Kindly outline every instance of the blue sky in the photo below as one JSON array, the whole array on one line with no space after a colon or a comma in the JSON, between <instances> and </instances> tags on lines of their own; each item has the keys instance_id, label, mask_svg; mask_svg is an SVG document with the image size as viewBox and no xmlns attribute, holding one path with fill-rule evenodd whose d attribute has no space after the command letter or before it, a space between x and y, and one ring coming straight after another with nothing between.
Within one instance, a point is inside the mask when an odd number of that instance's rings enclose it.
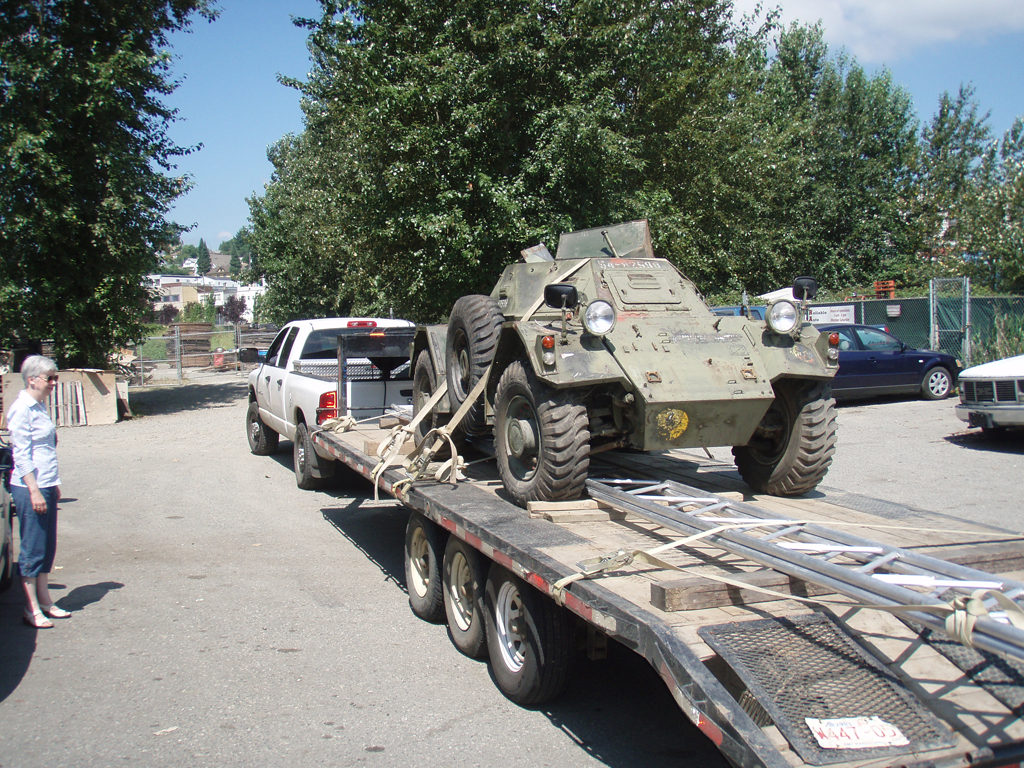
<instances>
[{"instance_id":1,"label":"blue sky","mask_svg":"<svg viewBox=\"0 0 1024 768\"><path fill-rule=\"evenodd\" d=\"M182 147L202 143L204 148L180 161L178 171L192 176L194 188L173 207L170 217L183 225L197 225L183 236L183 242L197 244L201 237L212 250L248 223L247 197L261 192L273 172L265 151L280 137L303 129L298 92L278 83L277 74L304 78L309 65L305 31L292 26L290 16L318 16L318 0L219 0L221 15L215 23L196 22L191 33L174 36L175 71L182 84L167 102L178 110L179 119L170 129L171 138ZM994 135L1001 136L1018 116L1024 116L1024 2L1020 0L781 0L763 5L781 7L783 21L822 22L831 51L846 50L870 73L887 66L896 82L911 92L921 123L930 119L943 90L955 94L961 83L973 83L982 112L991 111L989 123ZM756 0L733 0L738 12L752 11Z\"/></svg>"}]
</instances>

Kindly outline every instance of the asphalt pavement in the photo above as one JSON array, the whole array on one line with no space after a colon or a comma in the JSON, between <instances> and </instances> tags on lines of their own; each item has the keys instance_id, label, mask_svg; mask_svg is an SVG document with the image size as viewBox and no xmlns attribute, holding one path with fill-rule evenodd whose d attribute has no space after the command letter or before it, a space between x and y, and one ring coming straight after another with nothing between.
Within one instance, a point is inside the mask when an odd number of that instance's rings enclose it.
<instances>
[{"instance_id":1,"label":"asphalt pavement","mask_svg":"<svg viewBox=\"0 0 1024 768\"><path fill-rule=\"evenodd\" d=\"M22 598L15 588L0 597L0 768L132 766L509 766L716 766L725 762L688 722L645 661L618 648L606 662L580 662L570 688L560 701L532 711L511 703L493 686L485 663L459 655L442 627L420 621L408 609L402 564L405 512L391 501L374 502L368 485L304 493L294 486L288 442L276 457L251 456L244 437L245 385L240 379L131 393L137 418L110 426L61 428L59 450L64 491L53 593L75 616L48 630L32 630L21 623ZM825 492L860 493L1024 531L1018 501L1024 440L1015 435L996 441L981 440L951 416L954 403L910 401L840 407L839 449Z\"/></svg>"}]
</instances>

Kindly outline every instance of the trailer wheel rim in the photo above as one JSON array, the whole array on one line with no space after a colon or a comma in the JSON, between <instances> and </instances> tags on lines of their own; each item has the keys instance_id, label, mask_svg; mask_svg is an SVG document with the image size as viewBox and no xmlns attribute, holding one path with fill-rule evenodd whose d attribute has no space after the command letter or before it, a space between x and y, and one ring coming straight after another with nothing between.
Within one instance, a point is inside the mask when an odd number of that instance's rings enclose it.
<instances>
[{"instance_id":1,"label":"trailer wheel rim","mask_svg":"<svg viewBox=\"0 0 1024 768\"><path fill-rule=\"evenodd\" d=\"M499 589L494 608L499 652L503 663L512 673L518 673L525 664L526 639L520 630L523 619L523 611L522 598L517 587L509 581L505 581Z\"/></svg>"},{"instance_id":2,"label":"trailer wheel rim","mask_svg":"<svg viewBox=\"0 0 1024 768\"><path fill-rule=\"evenodd\" d=\"M423 529L419 526L413 533L409 547L410 567L410 579L409 588L415 591L417 596L422 597L427 594L429 587L429 542Z\"/></svg>"},{"instance_id":3,"label":"trailer wheel rim","mask_svg":"<svg viewBox=\"0 0 1024 768\"><path fill-rule=\"evenodd\" d=\"M539 423L536 412L531 402L525 397L518 395L511 398L506 408L505 431L505 445L508 446L507 455L509 468L514 477L523 482L529 481L537 471L540 453Z\"/></svg>"},{"instance_id":4,"label":"trailer wheel rim","mask_svg":"<svg viewBox=\"0 0 1024 768\"><path fill-rule=\"evenodd\" d=\"M476 599L472 570L466 557L460 552L456 552L451 558L448 591L451 607L454 609L450 617L461 631L468 631L473 623L474 615L473 607Z\"/></svg>"}]
</instances>

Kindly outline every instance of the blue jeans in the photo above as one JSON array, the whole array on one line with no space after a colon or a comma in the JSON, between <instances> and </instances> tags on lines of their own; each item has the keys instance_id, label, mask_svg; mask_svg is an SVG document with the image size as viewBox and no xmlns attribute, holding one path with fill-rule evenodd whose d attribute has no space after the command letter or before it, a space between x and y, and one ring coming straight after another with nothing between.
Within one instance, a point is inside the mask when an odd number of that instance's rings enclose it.
<instances>
[{"instance_id":1,"label":"blue jeans","mask_svg":"<svg viewBox=\"0 0 1024 768\"><path fill-rule=\"evenodd\" d=\"M11 493L19 521L20 541L19 567L22 578L33 578L42 573L49 573L52 569L55 557L57 532L57 487L40 488L47 504L47 512L42 514L35 512L32 507L29 488L11 485Z\"/></svg>"}]
</instances>

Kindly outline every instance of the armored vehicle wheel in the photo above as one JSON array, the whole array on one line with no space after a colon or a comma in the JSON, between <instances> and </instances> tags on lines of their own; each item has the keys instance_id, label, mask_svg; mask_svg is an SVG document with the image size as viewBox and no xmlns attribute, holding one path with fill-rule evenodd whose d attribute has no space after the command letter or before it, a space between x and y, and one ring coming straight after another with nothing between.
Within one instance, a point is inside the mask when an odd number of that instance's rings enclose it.
<instances>
[{"instance_id":1,"label":"armored vehicle wheel","mask_svg":"<svg viewBox=\"0 0 1024 768\"><path fill-rule=\"evenodd\" d=\"M503 373L497 385L495 405L495 446L498 469L504 487L516 503L524 507L527 501L571 500L579 497L583 492L589 468L589 424L586 406L571 403L569 397L538 382L521 361L514 361Z\"/></svg>"},{"instance_id":2,"label":"armored vehicle wheel","mask_svg":"<svg viewBox=\"0 0 1024 768\"><path fill-rule=\"evenodd\" d=\"M448 324L446 342L446 376L449 399L453 411L464 403L470 391L485 373L493 358L503 318L503 314L493 298L483 295L467 295L458 299L453 307ZM469 435L480 434L486 430L483 402L481 397L478 403L473 405L459 426Z\"/></svg>"},{"instance_id":3,"label":"armored vehicle wheel","mask_svg":"<svg viewBox=\"0 0 1024 768\"><path fill-rule=\"evenodd\" d=\"M246 432L251 453L258 455L270 455L277 451L280 435L265 425L260 416L258 403L254 400L249 405L246 417Z\"/></svg>"},{"instance_id":4,"label":"armored vehicle wheel","mask_svg":"<svg viewBox=\"0 0 1024 768\"><path fill-rule=\"evenodd\" d=\"M925 399L934 400L943 399L949 396L952 390L952 376L946 368L940 366L931 369L925 373L921 386L922 394Z\"/></svg>"},{"instance_id":5,"label":"armored vehicle wheel","mask_svg":"<svg viewBox=\"0 0 1024 768\"><path fill-rule=\"evenodd\" d=\"M827 384L819 383L803 387L781 387L774 401L747 445L732 448L736 465L745 482L756 491L781 496L794 496L808 492L817 486L830 466L836 443L835 403Z\"/></svg>"},{"instance_id":6,"label":"armored vehicle wheel","mask_svg":"<svg viewBox=\"0 0 1024 768\"><path fill-rule=\"evenodd\" d=\"M410 517L407 525L404 556L404 567L410 606L414 614L428 622L439 623L444 620L444 613L441 566L444 549L444 533L437 525L420 514L413 512Z\"/></svg>"},{"instance_id":7,"label":"armored vehicle wheel","mask_svg":"<svg viewBox=\"0 0 1024 768\"><path fill-rule=\"evenodd\" d=\"M485 595L488 646L491 670L496 684L503 694L516 703L527 706L537 705L555 698L565 687L570 672L572 628L565 610L502 567L492 564L486 584Z\"/></svg>"},{"instance_id":8,"label":"armored vehicle wheel","mask_svg":"<svg viewBox=\"0 0 1024 768\"><path fill-rule=\"evenodd\" d=\"M424 350L416 356L413 378L413 415L417 415L432 395L438 385L436 371L428 351ZM417 425L414 435L416 445L420 444L431 430L446 423L446 416L439 416L436 411L428 415ZM452 437L457 446L462 442L464 433L461 428L457 427L452 431ZM440 449L436 455L442 457L448 455L449 451L446 446Z\"/></svg>"}]
</instances>

